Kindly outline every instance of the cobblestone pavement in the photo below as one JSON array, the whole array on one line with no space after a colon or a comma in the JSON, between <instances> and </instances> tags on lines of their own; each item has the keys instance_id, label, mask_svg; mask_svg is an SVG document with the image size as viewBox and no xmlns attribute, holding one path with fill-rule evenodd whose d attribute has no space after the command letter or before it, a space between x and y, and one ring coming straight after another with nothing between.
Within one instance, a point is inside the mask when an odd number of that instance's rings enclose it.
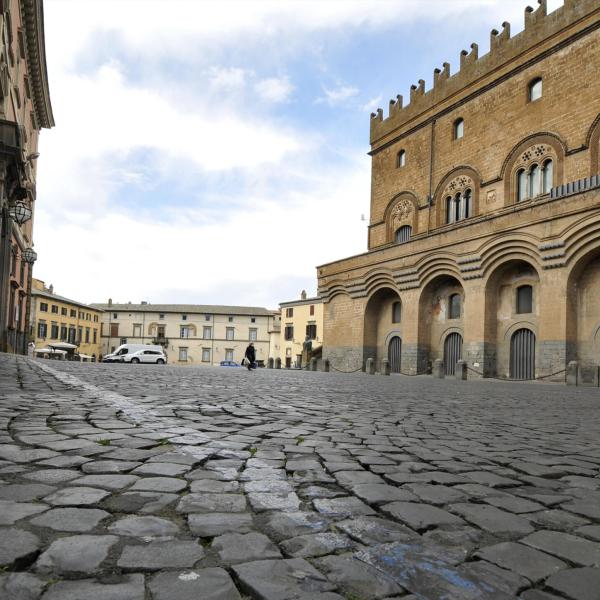
<instances>
[{"instance_id":1,"label":"cobblestone pavement","mask_svg":"<svg viewBox=\"0 0 600 600\"><path fill-rule=\"evenodd\" d=\"M600 599L600 390L537 384L517 384L261 370L59 363L0 355L0 599L5 600L233 600L244 598L267 600L449 599Z\"/></svg>"}]
</instances>

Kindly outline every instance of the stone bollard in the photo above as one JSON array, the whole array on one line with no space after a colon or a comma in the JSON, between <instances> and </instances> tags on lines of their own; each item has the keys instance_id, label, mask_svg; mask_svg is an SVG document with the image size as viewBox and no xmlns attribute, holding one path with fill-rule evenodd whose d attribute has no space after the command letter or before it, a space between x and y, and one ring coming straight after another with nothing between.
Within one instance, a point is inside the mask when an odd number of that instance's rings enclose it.
<instances>
[{"instance_id":1,"label":"stone bollard","mask_svg":"<svg viewBox=\"0 0 600 600\"><path fill-rule=\"evenodd\" d=\"M456 379L461 380L467 380L467 362L463 360L459 360L456 364L455 377Z\"/></svg>"},{"instance_id":2,"label":"stone bollard","mask_svg":"<svg viewBox=\"0 0 600 600\"><path fill-rule=\"evenodd\" d=\"M374 375L375 373L375 360L372 358L368 358L366 362L366 366L365 370L367 374Z\"/></svg>"},{"instance_id":3,"label":"stone bollard","mask_svg":"<svg viewBox=\"0 0 600 600\"><path fill-rule=\"evenodd\" d=\"M323 362L323 372L330 372L330 363L329 359L324 359Z\"/></svg>"},{"instance_id":4,"label":"stone bollard","mask_svg":"<svg viewBox=\"0 0 600 600\"><path fill-rule=\"evenodd\" d=\"M281 367L282 363L281 358L277 357L275 361L275 369L281 369Z\"/></svg>"},{"instance_id":5,"label":"stone bollard","mask_svg":"<svg viewBox=\"0 0 600 600\"><path fill-rule=\"evenodd\" d=\"M380 374L385 376L389 376L391 372L391 368L390 363L388 359L382 359L381 363L381 367Z\"/></svg>"},{"instance_id":6,"label":"stone bollard","mask_svg":"<svg viewBox=\"0 0 600 600\"><path fill-rule=\"evenodd\" d=\"M432 373L433 377L442 379L445 378L445 369L443 360L440 359L436 359L433 364Z\"/></svg>"},{"instance_id":7,"label":"stone bollard","mask_svg":"<svg viewBox=\"0 0 600 600\"><path fill-rule=\"evenodd\" d=\"M570 361L567 366L566 379L566 386L578 386L578 373L579 365L578 361Z\"/></svg>"},{"instance_id":8,"label":"stone bollard","mask_svg":"<svg viewBox=\"0 0 600 600\"><path fill-rule=\"evenodd\" d=\"M268 359L267 368L272 369L274 368L274 359L271 357Z\"/></svg>"},{"instance_id":9,"label":"stone bollard","mask_svg":"<svg viewBox=\"0 0 600 600\"><path fill-rule=\"evenodd\" d=\"M317 371L317 358L314 358L314 357L310 359L309 368L310 371Z\"/></svg>"}]
</instances>

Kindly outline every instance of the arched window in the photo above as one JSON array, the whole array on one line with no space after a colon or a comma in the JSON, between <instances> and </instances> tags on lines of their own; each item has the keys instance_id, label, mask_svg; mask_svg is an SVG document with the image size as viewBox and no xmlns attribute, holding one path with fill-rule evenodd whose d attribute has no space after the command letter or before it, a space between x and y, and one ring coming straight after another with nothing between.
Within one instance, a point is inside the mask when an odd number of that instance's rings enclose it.
<instances>
[{"instance_id":1,"label":"arched window","mask_svg":"<svg viewBox=\"0 0 600 600\"><path fill-rule=\"evenodd\" d=\"M461 295L456 293L449 296L448 301L448 319L459 319L461 315Z\"/></svg>"},{"instance_id":2,"label":"arched window","mask_svg":"<svg viewBox=\"0 0 600 600\"><path fill-rule=\"evenodd\" d=\"M525 314L533 312L533 289L531 285L524 285L518 287L516 291L516 314Z\"/></svg>"},{"instance_id":3,"label":"arched window","mask_svg":"<svg viewBox=\"0 0 600 600\"><path fill-rule=\"evenodd\" d=\"M550 193L553 186L553 160L549 159L544 162L542 169L542 193L545 194Z\"/></svg>"},{"instance_id":4,"label":"arched window","mask_svg":"<svg viewBox=\"0 0 600 600\"><path fill-rule=\"evenodd\" d=\"M528 198L527 190L527 173L524 169L520 169L517 174L517 201L522 201Z\"/></svg>"},{"instance_id":5,"label":"arched window","mask_svg":"<svg viewBox=\"0 0 600 600\"><path fill-rule=\"evenodd\" d=\"M454 122L454 139L461 139L464 135L464 121L461 117Z\"/></svg>"},{"instance_id":6,"label":"arched window","mask_svg":"<svg viewBox=\"0 0 600 600\"><path fill-rule=\"evenodd\" d=\"M399 302L394 302L392 306L392 323L400 323L401 321L401 302L397 301Z\"/></svg>"},{"instance_id":7,"label":"arched window","mask_svg":"<svg viewBox=\"0 0 600 600\"><path fill-rule=\"evenodd\" d=\"M540 99L542 96L542 78L536 78L529 83L528 94L529 101L534 101Z\"/></svg>"},{"instance_id":8,"label":"arched window","mask_svg":"<svg viewBox=\"0 0 600 600\"><path fill-rule=\"evenodd\" d=\"M400 150L397 155L396 158L396 164L397 168L404 167L406 163L406 151L404 150Z\"/></svg>"},{"instance_id":9,"label":"arched window","mask_svg":"<svg viewBox=\"0 0 600 600\"><path fill-rule=\"evenodd\" d=\"M446 221L448 224L460 221L468 218L472 216L472 192L469 188L461 192L457 193L454 197L450 196L446 197Z\"/></svg>"},{"instance_id":10,"label":"arched window","mask_svg":"<svg viewBox=\"0 0 600 600\"><path fill-rule=\"evenodd\" d=\"M403 243L409 241L411 236L412 230L411 226L407 225L404 225L397 230L395 234L395 241L398 243Z\"/></svg>"},{"instance_id":11,"label":"arched window","mask_svg":"<svg viewBox=\"0 0 600 600\"><path fill-rule=\"evenodd\" d=\"M549 193L553 185L553 163L552 159L548 159L543 164L541 168L538 164L531 165L528 170L520 169L516 175L516 189L518 202L536 197L540 195Z\"/></svg>"}]
</instances>

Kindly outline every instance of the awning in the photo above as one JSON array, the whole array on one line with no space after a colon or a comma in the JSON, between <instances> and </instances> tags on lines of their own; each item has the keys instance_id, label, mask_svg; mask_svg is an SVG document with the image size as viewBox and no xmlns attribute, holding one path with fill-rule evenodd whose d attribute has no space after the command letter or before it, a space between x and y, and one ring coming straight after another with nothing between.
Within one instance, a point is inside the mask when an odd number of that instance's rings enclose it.
<instances>
[{"instance_id":1,"label":"awning","mask_svg":"<svg viewBox=\"0 0 600 600\"><path fill-rule=\"evenodd\" d=\"M37 353L48 354L57 354L64 355L68 353L64 350L57 349L51 348L36 348L33 353L39 354Z\"/></svg>"},{"instance_id":2,"label":"awning","mask_svg":"<svg viewBox=\"0 0 600 600\"><path fill-rule=\"evenodd\" d=\"M59 342L55 343L48 344L49 348L54 348L66 350L75 349L77 348L77 345L65 342Z\"/></svg>"}]
</instances>

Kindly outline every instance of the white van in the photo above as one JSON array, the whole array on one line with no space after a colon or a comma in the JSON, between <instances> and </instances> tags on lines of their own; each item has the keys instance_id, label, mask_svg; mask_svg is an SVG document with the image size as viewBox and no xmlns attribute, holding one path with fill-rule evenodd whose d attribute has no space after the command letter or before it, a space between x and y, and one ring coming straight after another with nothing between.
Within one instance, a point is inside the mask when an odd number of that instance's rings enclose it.
<instances>
[{"instance_id":1,"label":"white van","mask_svg":"<svg viewBox=\"0 0 600 600\"><path fill-rule=\"evenodd\" d=\"M151 350L160 352L162 355L163 349L161 345L142 344L123 344L117 348L114 352L103 357L103 362L126 362L126 356L141 350Z\"/></svg>"}]
</instances>

